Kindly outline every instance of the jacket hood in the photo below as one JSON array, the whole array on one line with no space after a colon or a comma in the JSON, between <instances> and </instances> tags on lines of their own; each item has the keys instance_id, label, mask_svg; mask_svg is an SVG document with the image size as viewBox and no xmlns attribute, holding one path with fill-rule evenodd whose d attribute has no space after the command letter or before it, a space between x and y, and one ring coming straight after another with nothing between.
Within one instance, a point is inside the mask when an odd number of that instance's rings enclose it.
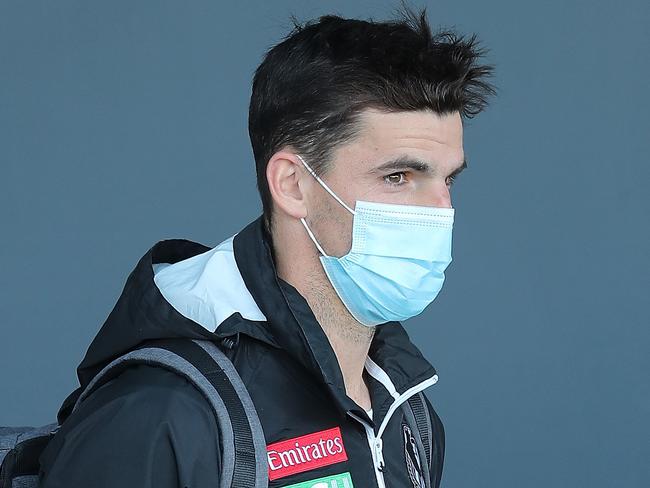
<instances>
[{"instance_id":1,"label":"jacket hood","mask_svg":"<svg viewBox=\"0 0 650 488\"><path fill-rule=\"evenodd\" d=\"M98 372L110 362L147 340L163 338L186 338L219 341L229 338L236 343L241 333L282 350L309 370L317 381L324 383L342 412L353 411L365 415L347 395L340 367L328 339L303 296L292 286L277 276L270 237L265 231L261 215L236 234L213 248L185 239L169 239L158 241L140 259L129 275L116 304L90 345L77 370L80 386L66 398L57 415L60 424L68 417L78 396ZM400 322L388 322L377 327L366 361L366 368L371 376L384 385L392 396L400 394L437 373L409 338Z\"/></svg>"}]
</instances>

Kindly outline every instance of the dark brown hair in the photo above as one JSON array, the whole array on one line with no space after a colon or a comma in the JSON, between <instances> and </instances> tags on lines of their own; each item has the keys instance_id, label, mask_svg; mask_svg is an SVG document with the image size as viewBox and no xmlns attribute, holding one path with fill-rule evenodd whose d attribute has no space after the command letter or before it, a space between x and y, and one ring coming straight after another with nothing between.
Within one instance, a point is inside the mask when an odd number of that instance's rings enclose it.
<instances>
[{"instance_id":1,"label":"dark brown hair","mask_svg":"<svg viewBox=\"0 0 650 488\"><path fill-rule=\"evenodd\" d=\"M359 115L364 109L373 108L388 112L430 110L441 115L459 111L462 117L471 118L486 108L488 96L496 94L496 89L487 80L493 73L494 66L477 63L487 50L480 48L474 33L468 39L446 28L433 35L427 21L425 7L418 15L405 6L400 20L378 22L344 18L334 15L326 15L301 25L292 15L294 28L280 43L269 49L254 75L249 111L249 132L256 165L258 189L261 197L266 227L270 232L272 201L266 178L266 166L273 154L284 147L291 146L308 160L316 173L322 175L327 171L333 151L337 146L352 141L359 132Z\"/></svg>"}]
</instances>

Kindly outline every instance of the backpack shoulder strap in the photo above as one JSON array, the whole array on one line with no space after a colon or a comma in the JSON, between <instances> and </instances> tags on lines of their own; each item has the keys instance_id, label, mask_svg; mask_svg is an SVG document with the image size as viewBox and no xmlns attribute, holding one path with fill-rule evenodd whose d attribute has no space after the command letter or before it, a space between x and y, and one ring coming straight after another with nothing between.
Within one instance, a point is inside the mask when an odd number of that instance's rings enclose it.
<instances>
[{"instance_id":1,"label":"backpack shoulder strap","mask_svg":"<svg viewBox=\"0 0 650 488\"><path fill-rule=\"evenodd\" d=\"M427 461L427 466L431 467L432 436L432 425L423 392L420 392L409 398L408 402L413 412L418 430L421 437Z\"/></svg>"},{"instance_id":2,"label":"backpack shoulder strap","mask_svg":"<svg viewBox=\"0 0 650 488\"><path fill-rule=\"evenodd\" d=\"M56 422L38 427L25 426L13 427L0 427L0 488L14 488L18 486L25 488L34 488L38 486L39 456L52 437L58 426Z\"/></svg>"},{"instance_id":3,"label":"backpack shoulder strap","mask_svg":"<svg viewBox=\"0 0 650 488\"><path fill-rule=\"evenodd\" d=\"M136 364L145 364L164 368L183 376L202 392L209 402L216 417L223 447L223 463L220 484L220 488L242 487L261 488L268 486L268 472L266 456L266 444L261 425L249 393L232 363L213 341L206 340L182 339L161 339L149 340L108 364L93 378L86 388L79 396L74 406L73 411L94 391L100 386L118 375L127 368Z\"/></svg>"},{"instance_id":4,"label":"backpack shoulder strap","mask_svg":"<svg viewBox=\"0 0 650 488\"><path fill-rule=\"evenodd\" d=\"M424 467L422 471L425 479L425 484L426 488L431 488L431 470L432 464L431 457L432 427L427 406L426 406L422 391L410 397L404 404L405 416L407 422L413 431L417 432L416 441L418 448L417 450L420 458L420 465Z\"/></svg>"}]
</instances>

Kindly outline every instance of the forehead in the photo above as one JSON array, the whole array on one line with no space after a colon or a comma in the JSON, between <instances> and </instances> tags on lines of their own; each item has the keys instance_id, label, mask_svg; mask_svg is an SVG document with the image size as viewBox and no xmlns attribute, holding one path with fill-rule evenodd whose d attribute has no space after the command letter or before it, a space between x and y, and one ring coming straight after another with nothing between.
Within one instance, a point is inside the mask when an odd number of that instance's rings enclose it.
<instances>
[{"instance_id":1,"label":"forehead","mask_svg":"<svg viewBox=\"0 0 650 488\"><path fill-rule=\"evenodd\" d=\"M451 114L442 116L431 111L383 112L373 109L369 109L361 113L360 119L361 123L360 139L369 144L381 146L397 143L407 143L419 145L425 149L434 144L442 144L457 148L462 146L462 123L459 111Z\"/></svg>"},{"instance_id":2,"label":"forehead","mask_svg":"<svg viewBox=\"0 0 650 488\"><path fill-rule=\"evenodd\" d=\"M444 165L448 163L455 164L463 159L463 131L462 120L459 112L442 116L428 110L385 113L375 109L368 109L360 114L360 131L353 142L341 148L339 156L351 160L360 162L362 166L379 164L383 159L406 155L416 157L422 160Z\"/></svg>"}]
</instances>

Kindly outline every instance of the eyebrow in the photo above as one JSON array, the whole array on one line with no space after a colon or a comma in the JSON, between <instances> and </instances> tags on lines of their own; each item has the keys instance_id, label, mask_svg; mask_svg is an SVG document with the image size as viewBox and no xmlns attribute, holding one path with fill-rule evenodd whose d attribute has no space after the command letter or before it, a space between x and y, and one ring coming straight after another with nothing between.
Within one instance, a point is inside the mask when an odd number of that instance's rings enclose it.
<instances>
[{"instance_id":1,"label":"eyebrow","mask_svg":"<svg viewBox=\"0 0 650 488\"><path fill-rule=\"evenodd\" d=\"M371 170L374 173L378 173L393 170L410 169L414 171L425 173L433 173L433 168L428 162L407 156L401 156L390 160ZM457 177L462 171L468 167L468 162L466 157L462 162L448 177Z\"/></svg>"}]
</instances>

